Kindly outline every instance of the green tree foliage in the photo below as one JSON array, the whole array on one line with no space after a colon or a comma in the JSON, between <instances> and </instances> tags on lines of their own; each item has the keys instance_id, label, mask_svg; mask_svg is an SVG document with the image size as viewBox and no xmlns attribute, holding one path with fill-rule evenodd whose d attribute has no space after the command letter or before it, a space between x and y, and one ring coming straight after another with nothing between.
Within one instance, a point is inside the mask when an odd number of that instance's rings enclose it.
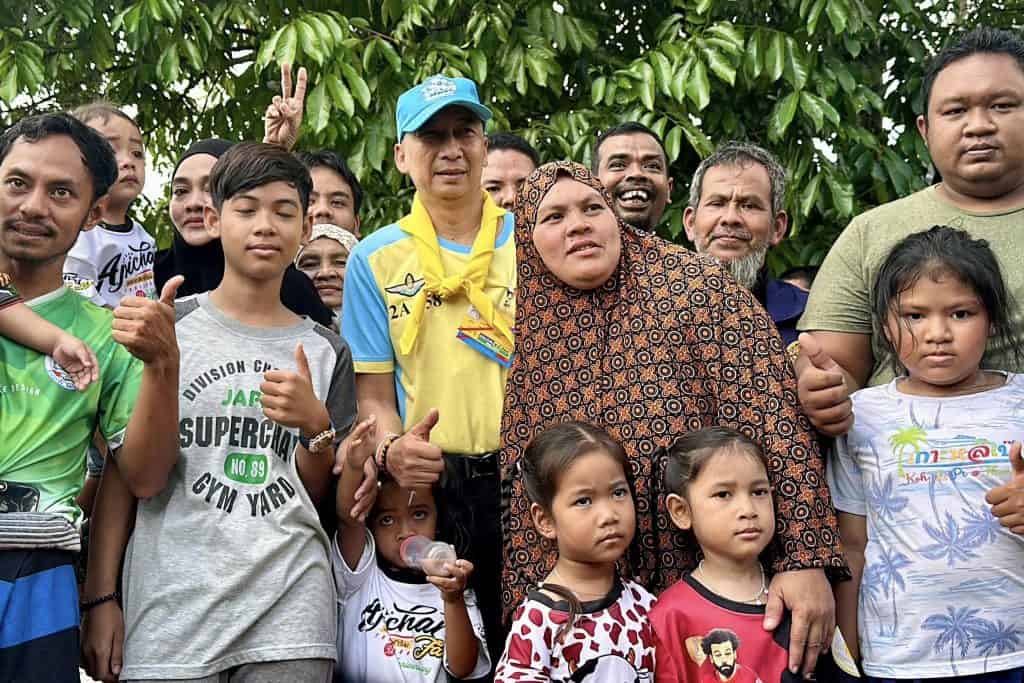
<instances>
[{"instance_id":1,"label":"green tree foliage","mask_svg":"<svg viewBox=\"0 0 1024 683\"><path fill-rule=\"evenodd\" d=\"M396 98L410 85L437 72L473 77L497 116L490 129L519 131L539 147L545 159L572 158L589 164L594 133L617 122L639 119L664 136L676 183L675 197L660 231L670 238L683 240L680 221L690 177L699 160L725 139L747 139L766 145L781 157L791 176L786 204L793 226L788 240L772 254L774 268L819 262L834 238L855 213L925 185L929 157L914 128L924 62L952 32L981 22L1006 27L1021 21L1024 3L949 0L601 0L354 0L345 3L316 0L27 0L0 5L0 115L7 123L36 109L73 106L100 96L137 107L150 152L164 167L191 141L211 135L258 140L262 129L262 114L277 89L278 63L305 64L311 75L301 148L329 146L345 153L366 188L363 224L372 229L400 216L410 204L411 188L391 163ZM150 207L149 224L166 243L169 227L161 205Z\"/></svg>"}]
</instances>

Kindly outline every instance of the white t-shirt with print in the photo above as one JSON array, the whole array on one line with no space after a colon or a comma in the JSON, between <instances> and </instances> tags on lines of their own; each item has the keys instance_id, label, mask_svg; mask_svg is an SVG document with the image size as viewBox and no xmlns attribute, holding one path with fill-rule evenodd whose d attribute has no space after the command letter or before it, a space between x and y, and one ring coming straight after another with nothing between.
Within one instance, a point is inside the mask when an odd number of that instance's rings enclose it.
<instances>
[{"instance_id":1,"label":"white t-shirt with print","mask_svg":"<svg viewBox=\"0 0 1024 683\"><path fill-rule=\"evenodd\" d=\"M1024 667L1024 538L1001 526L984 499L988 490L1007 483L1012 475L1008 457L1012 442L1024 438L1024 375L1008 375L1005 386L980 393L946 398L919 397L898 392L895 382L855 392L852 398L855 423L849 434L838 440L827 471L836 510L866 517L868 536L858 610L862 666L868 676L900 679L961 676Z\"/></svg>"},{"instance_id":2,"label":"white t-shirt with print","mask_svg":"<svg viewBox=\"0 0 1024 683\"><path fill-rule=\"evenodd\" d=\"M439 590L430 583L414 584L397 581L388 577L377 564L373 536L367 530L364 549L355 571L351 570L341 555L336 537L332 544L331 558L338 594L338 652L337 669L343 680L370 683L444 683L447 679L447 653L445 647L444 603ZM490 666L482 619L473 591L467 589L465 596L467 611L479 644L479 651L476 667L468 678L477 678L487 674Z\"/></svg>"},{"instance_id":3,"label":"white t-shirt with print","mask_svg":"<svg viewBox=\"0 0 1024 683\"><path fill-rule=\"evenodd\" d=\"M116 307L124 296L140 296L152 299L156 298L153 270L156 247L155 241L138 222L133 220L131 228L126 231L111 229L102 224L90 230L82 230L66 258L63 270L65 284L98 305L110 308Z\"/></svg>"}]
</instances>

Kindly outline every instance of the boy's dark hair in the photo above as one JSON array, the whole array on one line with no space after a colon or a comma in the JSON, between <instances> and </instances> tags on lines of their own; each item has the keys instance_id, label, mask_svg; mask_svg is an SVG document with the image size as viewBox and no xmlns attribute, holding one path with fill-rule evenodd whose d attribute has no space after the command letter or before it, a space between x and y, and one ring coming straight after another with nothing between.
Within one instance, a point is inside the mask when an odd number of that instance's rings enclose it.
<instances>
[{"instance_id":1,"label":"boy's dark hair","mask_svg":"<svg viewBox=\"0 0 1024 683\"><path fill-rule=\"evenodd\" d=\"M902 294L910 289L924 276L935 278L949 274L974 291L987 313L993 334L1012 353L1018 365L1024 357L1021 338L1012 321L1011 312L1014 308L1014 301L1005 284L998 260L986 240L973 238L965 231L938 224L925 231L911 234L896 244L881 267L875 279L872 301L872 312L875 325L882 331L880 343L892 356L892 367L897 374L903 374L905 369L899 359L897 351L902 339L903 325L898 325L896 340L890 339L887 323L890 311L898 311Z\"/></svg>"},{"instance_id":2,"label":"boy's dark hair","mask_svg":"<svg viewBox=\"0 0 1024 683\"><path fill-rule=\"evenodd\" d=\"M953 63L976 54L1002 54L1010 56L1016 61L1019 68L1024 72L1024 42L1016 32L984 26L979 26L958 36L933 57L924 74L922 85L923 98L922 103L924 117L927 119L930 99L935 80L942 71Z\"/></svg>"},{"instance_id":3,"label":"boy's dark hair","mask_svg":"<svg viewBox=\"0 0 1024 683\"><path fill-rule=\"evenodd\" d=\"M509 150L518 152L529 158L536 169L540 164L540 157L536 149L524 138L514 134L505 132L499 132L488 136L488 152L500 150Z\"/></svg>"},{"instance_id":4,"label":"boy's dark hair","mask_svg":"<svg viewBox=\"0 0 1024 683\"><path fill-rule=\"evenodd\" d=\"M755 458L763 464L767 470L768 464L767 459L759 445L751 439L740 432L726 427L714 426L687 433L677 439L667 450L665 473L665 491L685 497L688 485L696 479L704 467L715 455L724 451L741 451Z\"/></svg>"},{"instance_id":5,"label":"boy's dark hair","mask_svg":"<svg viewBox=\"0 0 1024 683\"><path fill-rule=\"evenodd\" d=\"M807 266L798 266L788 269L781 274L778 279L782 280L799 279L805 280L809 288L812 285L820 269L819 266L805 265Z\"/></svg>"},{"instance_id":6,"label":"boy's dark hair","mask_svg":"<svg viewBox=\"0 0 1024 683\"><path fill-rule=\"evenodd\" d=\"M112 117L117 117L129 122L141 133L141 129L136 121L113 103L105 100L98 100L88 104L80 106L73 110L72 115L83 123L88 124L90 120L99 119L105 124Z\"/></svg>"},{"instance_id":7,"label":"boy's dark hair","mask_svg":"<svg viewBox=\"0 0 1024 683\"><path fill-rule=\"evenodd\" d=\"M311 171L317 167L327 168L338 174L349 186L353 196L354 212L357 216L361 208L364 196L363 190L357 178L348 165L344 158L332 150L316 150L314 151L300 151L295 153L299 160Z\"/></svg>"},{"instance_id":8,"label":"boy's dark hair","mask_svg":"<svg viewBox=\"0 0 1024 683\"><path fill-rule=\"evenodd\" d=\"M701 648L704 654L710 656L711 652L711 646L719 643L731 642L734 651L738 651L740 645L740 641L737 635L731 630L722 628L717 628L708 632L701 642Z\"/></svg>"},{"instance_id":9,"label":"boy's dark hair","mask_svg":"<svg viewBox=\"0 0 1024 683\"><path fill-rule=\"evenodd\" d=\"M286 182L298 192L303 215L308 210L309 196L312 190L311 176L305 165L291 153L277 145L248 142L236 144L221 156L211 170L209 180L211 200L215 209L220 211L225 201L242 192L278 181Z\"/></svg>"},{"instance_id":10,"label":"boy's dark hair","mask_svg":"<svg viewBox=\"0 0 1024 683\"><path fill-rule=\"evenodd\" d=\"M668 175L668 156L662 139L650 128L638 122L630 121L610 127L599 135L594 144L592 152L592 172L597 175L600 165L599 149L607 139L618 136L639 133L645 134L656 140L661 150L665 164L665 171Z\"/></svg>"},{"instance_id":11,"label":"boy's dark hair","mask_svg":"<svg viewBox=\"0 0 1024 683\"><path fill-rule=\"evenodd\" d=\"M93 201L106 194L117 178L118 172L115 154L110 144L105 138L73 116L63 112L37 115L24 118L8 128L0 136L0 164L4 161L14 143L20 140L33 143L54 135L64 135L70 137L80 151L82 160L88 171L93 185Z\"/></svg>"}]
</instances>

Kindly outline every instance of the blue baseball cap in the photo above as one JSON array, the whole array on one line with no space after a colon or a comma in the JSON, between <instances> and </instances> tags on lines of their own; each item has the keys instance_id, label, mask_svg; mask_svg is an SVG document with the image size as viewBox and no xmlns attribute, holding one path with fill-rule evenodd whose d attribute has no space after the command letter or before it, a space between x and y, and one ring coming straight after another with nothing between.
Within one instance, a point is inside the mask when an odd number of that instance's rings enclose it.
<instances>
[{"instance_id":1,"label":"blue baseball cap","mask_svg":"<svg viewBox=\"0 0 1024 683\"><path fill-rule=\"evenodd\" d=\"M480 102L476 85L472 80L464 78L452 78L442 75L434 75L405 92L399 97L396 109L397 140L401 141L405 133L414 132L424 125L428 119L445 107L456 105L462 106L470 110L485 123L492 117L491 111Z\"/></svg>"}]
</instances>

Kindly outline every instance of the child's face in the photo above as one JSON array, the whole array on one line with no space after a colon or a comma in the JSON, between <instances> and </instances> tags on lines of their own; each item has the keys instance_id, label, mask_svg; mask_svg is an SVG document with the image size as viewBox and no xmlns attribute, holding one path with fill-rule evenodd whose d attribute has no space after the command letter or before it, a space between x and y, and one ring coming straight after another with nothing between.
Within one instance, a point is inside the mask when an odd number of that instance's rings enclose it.
<instances>
[{"instance_id":1,"label":"child's face","mask_svg":"<svg viewBox=\"0 0 1024 683\"><path fill-rule=\"evenodd\" d=\"M974 290L952 274L924 274L915 284L900 296L897 308L891 308L886 327L886 333L908 373L907 388L923 395L943 395L972 386L976 380L990 332L990 321L987 312Z\"/></svg>"},{"instance_id":2,"label":"child's face","mask_svg":"<svg viewBox=\"0 0 1024 683\"><path fill-rule=\"evenodd\" d=\"M302 241L308 237L311 226L301 207L298 191L285 181L276 181L238 193L224 201L219 212L211 207L207 209L206 224L211 236L221 240L225 256L225 267L251 280L266 280L280 277L293 260Z\"/></svg>"},{"instance_id":3,"label":"child's face","mask_svg":"<svg viewBox=\"0 0 1024 683\"><path fill-rule=\"evenodd\" d=\"M437 523L437 509L432 492L429 487L415 489L415 495L411 506L409 505L410 491L399 487L394 481L388 481L380 489L368 525L375 541L378 554L394 567L404 567L400 554L400 545L408 538L419 534L430 539L435 539Z\"/></svg>"},{"instance_id":4,"label":"child's face","mask_svg":"<svg viewBox=\"0 0 1024 683\"><path fill-rule=\"evenodd\" d=\"M549 513L537 504L531 506L534 523L541 535L557 542L560 557L573 561L594 564L614 563L623 555L633 538L635 530L635 514L633 498L624 472L618 461L603 451L596 451L577 458L562 474Z\"/></svg>"},{"instance_id":5,"label":"child's face","mask_svg":"<svg viewBox=\"0 0 1024 683\"><path fill-rule=\"evenodd\" d=\"M169 204L169 212L174 225L186 243L192 246L200 246L209 242L213 239L206 229L204 219L205 208L212 205L209 192L209 176L217 158L208 154L195 154L184 160L178 168L172 181L171 198Z\"/></svg>"},{"instance_id":6,"label":"child's face","mask_svg":"<svg viewBox=\"0 0 1024 683\"><path fill-rule=\"evenodd\" d=\"M771 489L765 467L757 457L743 450L731 450L715 454L705 463L696 479L689 483L685 497L674 494L668 496L666 502L672 520L681 529L692 529L706 557L715 556L735 562L748 562L756 559L772 539L775 523Z\"/></svg>"},{"instance_id":7,"label":"child's face","mask_svg":"<svg viewBox=\"0 0 1024 683\"><path fill-rule=\"evenodd\" d=\"M121 206L126 206L136 199L143 190L146 178L145 155L141 133L131 122L119 116L111 115L105 122L98 118L90 120L86 123L105 138L113 147L118 167L118 179L108 192L108 201Z\"/></svg>"}]
</instances>

